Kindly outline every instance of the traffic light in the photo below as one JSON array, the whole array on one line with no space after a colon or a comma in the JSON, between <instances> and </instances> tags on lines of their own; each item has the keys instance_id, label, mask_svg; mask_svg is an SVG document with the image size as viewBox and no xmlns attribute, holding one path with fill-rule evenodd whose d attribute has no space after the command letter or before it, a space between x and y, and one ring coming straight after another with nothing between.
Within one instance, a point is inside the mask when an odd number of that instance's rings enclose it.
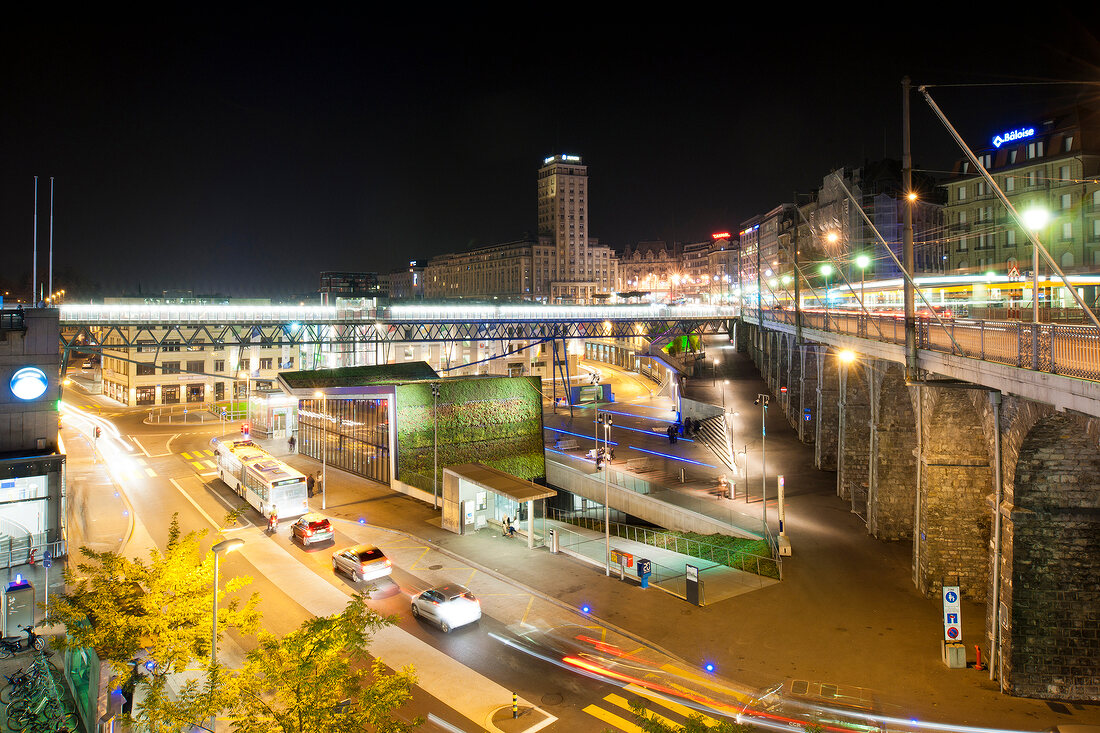
<instances>
[{"instance_id":1,"label":"traffic light","mask_svg":"<svg viewBox=\"0 0 1100 733\"><path fill-rule=\"evenodd\" d=\"M94 438L98 439L100 437L101 433L101 428L97 426L97 427L94 428Z\"/></svg>"},{"instance_id":2,"label":"traffic light","mask_svg":"<svg viewBox=\"0 0 1100 733\"><path fill-rule=\"evenodd\" d=\"M247 423L243 423L240 428L242 435L248 435L249 431L249 426Z\"/></svg>"}]
</instances>

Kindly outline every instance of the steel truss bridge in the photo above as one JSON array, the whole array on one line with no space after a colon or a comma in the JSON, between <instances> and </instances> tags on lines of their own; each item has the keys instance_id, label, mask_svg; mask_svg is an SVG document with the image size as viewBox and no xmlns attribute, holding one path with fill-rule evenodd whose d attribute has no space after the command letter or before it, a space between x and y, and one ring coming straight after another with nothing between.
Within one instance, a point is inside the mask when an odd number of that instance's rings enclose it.
<instances>
[{"instance_id":1,"label":"steel truss bridge","mask_svg":"<svg viewBox=\"0 0 1100 733\"><path fill-rule=\"evenodd\" d=\"M642 337L652 340L665 336L711 334L730 330L730 324L739 314L738 306L667 306L651 305L604 306L472 305L398 305L367 309L347 309L330 306L220 306L128 305L61 305L60 310L60 346L66 355L70 350L97 351L104 347L114 350L141 348L159 350L165 346L194 348L208 346L269 347L321 345L386 346L396 343L482 341L523 341Z\"/></svg>"}]
</instances>

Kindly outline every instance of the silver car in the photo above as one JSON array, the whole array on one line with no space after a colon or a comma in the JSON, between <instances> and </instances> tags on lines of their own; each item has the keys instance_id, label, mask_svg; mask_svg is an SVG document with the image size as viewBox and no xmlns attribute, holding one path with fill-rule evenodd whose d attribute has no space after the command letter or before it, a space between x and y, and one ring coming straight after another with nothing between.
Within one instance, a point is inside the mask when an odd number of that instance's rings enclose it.
<instances>
[{"instance_id":1,"label":"silver car","mask_svg":"<svg viewBox=\"0 0 1100 733\"><path fill-rule=\"evenodd\" d=\"M412 615L417 618L424 617L438 624L443 632L448 632L454 628L479 621L482 615L480 603L468 589L455 583L429 589L413 597L411 607Z\"/></svg>"},{"instance_id":2,"label":"silver car","mask_svg":"<svg viewBox=\"0 0 1100 733\"><path fill-rule=\"evenodd\" d=\"M390 575L393 571L391 562L380 549L372 545L363 544L347 548L332 554L332 564L334 572L347 574L352 580L359 582L375 579Z\"/></svg>"}]
</instances>

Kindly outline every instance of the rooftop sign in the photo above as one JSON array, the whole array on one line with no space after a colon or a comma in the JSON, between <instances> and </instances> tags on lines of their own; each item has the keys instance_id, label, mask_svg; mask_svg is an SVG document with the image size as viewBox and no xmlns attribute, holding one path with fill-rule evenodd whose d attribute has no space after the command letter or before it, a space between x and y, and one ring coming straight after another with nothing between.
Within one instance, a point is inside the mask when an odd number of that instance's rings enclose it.
<instances>
[{"instance_id":1,"label":"rooftop sign","mask_svg":"<svg viewBox=\"0 0 1100 733\"><path fill-rule=\"evenodd\" d=\"M1035 128L1020 128L998 135L993 138L992 142L995 148L999 148L1005 143L1032 137L1035 135Z\"/></svg>"},{"instance_id":2,"label":"rooftop sign","mask_svg":"<svg viewBox=\"0 0 1100 733\"><path fill-rule=\"evenodd\" d=\"M563 154L559 156L552 156L544 159L544 166L556 161L567 162L574 162L578 163L582 160L580 156Z\"/></svg>"}]
</instances>

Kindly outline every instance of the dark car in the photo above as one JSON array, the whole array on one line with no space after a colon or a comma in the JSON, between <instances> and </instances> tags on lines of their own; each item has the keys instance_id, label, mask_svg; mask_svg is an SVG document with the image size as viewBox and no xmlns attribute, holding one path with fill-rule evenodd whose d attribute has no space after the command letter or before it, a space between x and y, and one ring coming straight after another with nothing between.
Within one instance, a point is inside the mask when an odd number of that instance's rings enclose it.
<instances>
[{"instance_id":1,"label":"dark car","mask_svg":"<svg viewBox=\"0 0 1100 733\"><path fill-rule=\"evenodd\" d=\"M292 538L298 540L306 547L316 543L334 540L334 532L329 520L322 515L314 513L308 513L299 518L292 526Z\"/></svg>"}]
</instances>

